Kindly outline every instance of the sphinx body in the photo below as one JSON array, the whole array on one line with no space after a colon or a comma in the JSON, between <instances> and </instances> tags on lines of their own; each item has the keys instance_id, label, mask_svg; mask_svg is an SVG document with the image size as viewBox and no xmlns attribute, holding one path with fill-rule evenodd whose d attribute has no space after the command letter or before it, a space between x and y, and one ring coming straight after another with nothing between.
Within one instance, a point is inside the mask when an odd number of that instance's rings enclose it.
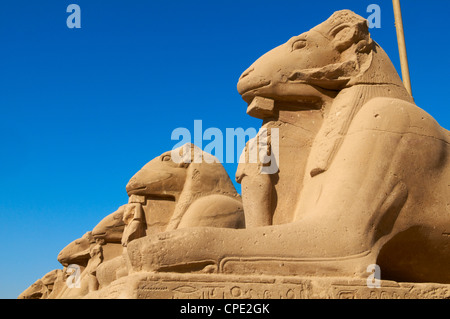
<instances>
[{"instance_id":1,"label":"sphinx body","mask_svg":"<svg viewBox=\"0 0 450 319\"><path fill-rule=\"evenodd\" d=\"M156 227L157 232L162 232L177 229L204 226L228 228L241 228L245 227L245 222L241 199L223 166L214 156L203 151L194 145L188 143L174 150L166 152L152 160L131 178L126 188L130 197L137 196L144 198L143 214L148 221L146 235L153 234ZM172 159L173 155L177 158L179 154L179 160ZM151 216L159 215L156 219ZM156 222L151 222L152 218Z\"/></svg>"},{"instance_id":2,"label":"sphinx body","mask_svg":"<svg viewBox=\"0 0 450 319\"><path fill-rule=\"evenodd\" d=\"M371 39L366 20L350 11L338 11L323 23L265 54L242 74L237 88L249 106L247 110L249 114L263 119L263 128L279 130L279 171L274 175L261 174L261 164L239 164L237 180L242 183L242 193L247 229L225 229L197 228L173 231L132 241L128 247L130 262L134 271L202 271L206 266L220 273L246 274L366 276L367 265L379 264L384 278L401 281L450 283L450 277L450 193L449 132L439 126L433 118L415 105L385 52Z\"/></svg>"}]
</instances>

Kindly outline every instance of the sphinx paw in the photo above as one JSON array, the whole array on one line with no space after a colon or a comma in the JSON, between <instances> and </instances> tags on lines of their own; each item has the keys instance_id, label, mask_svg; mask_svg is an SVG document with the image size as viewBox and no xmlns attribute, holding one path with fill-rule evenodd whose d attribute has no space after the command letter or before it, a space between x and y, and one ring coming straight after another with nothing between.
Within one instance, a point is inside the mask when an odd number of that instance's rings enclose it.
<instances>
[{"instance_id":1,"label":"sphinx paw","mask_svg":"<svg viewBox=\"0 0 450 319\"><path fill-rule=\"evenodd\" d=\"M205 249L206 243L205 232L201 230L189 229L183 229L174 231L148 236L134 240L128 244L127 252L133 271L148 271L155 272L178 271L202 271L213 272L216 267L216 263L213 258L208 258L208 249Z\"/></svg>"}]
</instances>

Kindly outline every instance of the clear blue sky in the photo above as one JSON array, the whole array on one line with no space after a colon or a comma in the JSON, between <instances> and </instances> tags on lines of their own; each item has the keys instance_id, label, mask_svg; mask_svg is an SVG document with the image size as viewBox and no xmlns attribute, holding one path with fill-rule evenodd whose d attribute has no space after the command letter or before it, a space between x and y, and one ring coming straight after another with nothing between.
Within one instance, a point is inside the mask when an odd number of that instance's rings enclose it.
<instances>
[{"instance_id":1,"label":"clear blue sky","mask_svg":"<svg viewBox=\"0 0 450 319\"><path fill-rule=\"evenodd\" d=\"M340 9L350 9L367 18L366 7L373 2L381 6L381 29L372 29L372 36L389 54L396 67L400 71L391 0L329 0L323 1L261 0L217 1L71 0L22 1L2 0L0 5L0 205L1 225L0 298L15 298L26 288L49 271L61 267L55 258L62 248L91 229L105 216L127 202L125 186L132 175L150 160L173 147L176 142L171 140L171 132L178 127L193 129L194 120L203 120L203 128L258 128L261 122L246 115L246 104L236 91L237 78L252 62L264 53L318 24ZM449 51L448 23L450 12L450 1L440 0L416 1L403 0L402 4L414 96L418 105L427 111L445 128L450 129L450 97L448 93ZM66 7L74 2L81 7L81 29L68 29L66 25ZM225 167L234 180L236 165L230 164Z\"/></svg>"}]
</instances>

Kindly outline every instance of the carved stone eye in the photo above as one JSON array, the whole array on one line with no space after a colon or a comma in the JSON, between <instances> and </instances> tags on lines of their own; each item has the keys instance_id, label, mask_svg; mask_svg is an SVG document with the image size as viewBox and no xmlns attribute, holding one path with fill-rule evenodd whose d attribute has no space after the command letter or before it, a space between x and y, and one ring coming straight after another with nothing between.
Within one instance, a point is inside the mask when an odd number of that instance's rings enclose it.
<instances>
[{"instance_id":1,"label":"carved stone eye","mask_svg":"<svg viewBox=\"0 0 450 319\"><path fill-rule=\"evenodd\" d=\"M293 43L292 48L293 52L295 50L298 50L304 48L306 45L306 40L297 40L297 41Z\"/></svg>"},{"instance_id":2,"label":"carved stone eye","mask_svg":"<svg viewBox=\"0 0 450 319\"><path fill-rule=\"evenodd\" d=\"M171 156L170 155L167 155L163 156L161 160L165 162L170 161L171 161Z\"/></svg>"}]
</instances>

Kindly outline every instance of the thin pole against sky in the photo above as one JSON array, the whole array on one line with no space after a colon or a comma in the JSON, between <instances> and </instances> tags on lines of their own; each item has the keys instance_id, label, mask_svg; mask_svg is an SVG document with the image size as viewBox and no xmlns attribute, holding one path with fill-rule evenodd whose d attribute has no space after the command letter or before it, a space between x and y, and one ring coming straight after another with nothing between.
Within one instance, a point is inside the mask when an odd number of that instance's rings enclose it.
<instances>
[{"instance_id":1,"label":"thin pole against sky","mask_svg":"<svg viewBox=\"0 0 450 319\"><path fill-rule=\"evenodd\" d=\"M410 75L407 56L405 39L404 32L402 17L400 2L400 0L393 0L394 13L395 17L395 22L397 33L398 44L399 50L402 75L403 82L405 87L412 97L412 91L411 84Z\"/></svg>"}]
</instances>

